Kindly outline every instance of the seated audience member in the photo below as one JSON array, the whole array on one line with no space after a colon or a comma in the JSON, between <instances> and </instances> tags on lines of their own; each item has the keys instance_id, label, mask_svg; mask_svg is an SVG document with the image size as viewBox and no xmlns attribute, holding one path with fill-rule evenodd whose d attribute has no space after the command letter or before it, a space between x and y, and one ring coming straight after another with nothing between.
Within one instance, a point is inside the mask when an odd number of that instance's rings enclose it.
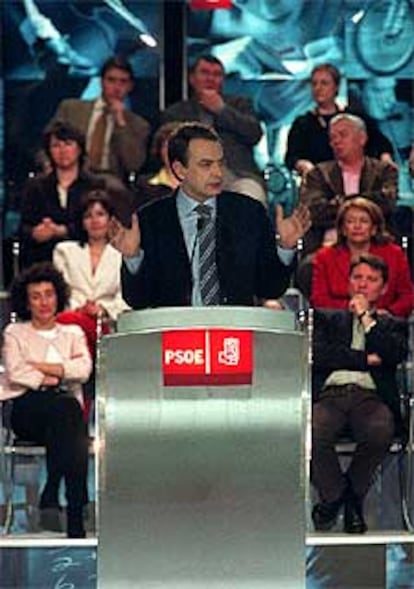
<instances>
[{"instance_id":1,"label":"seated audience member","mask_svg":"<svg viewBox=\"0 0 414 589\"><path fill-rule=\"evenodd\" d=\"M110 219L114 212L108 195L104 190L96 189L85 193L82 198L80 212L82 223L82 229L79 241L68 241L58 244L53 253L53 263L63 275L71 290L69 305L70 309L59 313L58 318L59 323L76 323L81 326L86 335L89 347L93 357L96 343L96 326L98 315L102 318L104 324L116 320L120 313L129 309L121 294L120 273L122 260L121 255L108 241L108 231Z\"/></svg>"},{"instance_id":2,"label":"seated audience member","mask_svg":"<svg viewBox=\"0 0 414 589\"><path fill-rule=\"evenodd\" d=\"M111 243L125 256L122 271L122 286L124 299L134 308L195 305L253 305L262 300L278 298L288 286L291 272L290 266L294 253L291 249L309 227L309 213L304 205L295 210L291 217L284 219L281 207L277 209L276 223L281 247L277 247L271 223L263 206L247 196L223 191L224 169L224 155L220 138L212 128L199 123L188 123L180 126L170 138L168 146L168 156L173 170L180 182L180 188L169 198L162 199L143 208L138 215L133 214L131 228L124 227L117 219L112 220Z\"/></svg>"},{"instance_id":3,"label":"seated audience member","mask_svg":"<svg viewBox=\"0 0 414 589\"><path fill-rule=\"evenodd\" d=\"M52 164L52 172L45 176L37 177L27 182L22 201L20 234L21 242L21 255L20 259L22 267L27 267L35 262L51 260L53 249L57 242L67 239L76 239L79 234L79 202L81 194L90 186L91 180L82 170L85 153L84 137L76 128L66 123L56 121L46 131L44 137L44 146Z\"/></svg>"},{"instance_id":4,"label":"seated audience member","mask_svg":"<svg viewBox=\"0 0 414 589\"><path fill-rule=\"evenodd\" d=\"M388 272L384 260L370 254L364 254L352 261L349 279L350 302L347 310L316 310L314 316L313 378L312 449L311 478L321 500L313 507L312 516L316 530L328 530L335 524L340 509L344 504L344 531L348 533L363 533L367 529L363 512L363 502L376 469L384 459L396 428L400 426L399 400L396 379L396 366L405 359L407 352L407 331L405 322L388 314L377 313L376 303L385 292ZM356 447L346 472L342 472L334 445L345 431L349 431Z\"/></svg>"},{"instance_id":5,"label":"seated audience member","mask_svg":"<svg viewBox=\"0 0 414 589\"><path fill-rule=\"evenodd\" d=\"M366 155L394 165L392 158L393 147L390 142L379 130L374 120L362 113L357 113L348 107L341 109L336 102L341 76L339 70L333 65L326 63L316 66L313 70L311 76L311 84L312 96L316 104L314 109L295 119L289 132L285 162L288 168L297 171L302 177L315 167L316 163L333 160L334 156L330 142L328 129L331 119L341 112L352 114L357 114L365 121L367 133Z\"/></svg>"},{"instance_id":6,"label":"seated audience member","mask_svg":"<svg viewBox=\"0 0 414 589\"><path fill-rule=\"evenodd\" d=\"M409 157L409 168L410 174L413 178L414 176L414 145L413 143Z\"/></svg>"},{"instance_id":7,"label":"seated audience member","mask_svg":"<svg viewBox=\"0 0 414 589\"><path fill-rule=\"evenodd\" d=\"M122 56L116 56L107 60L103 65L101 71L101 81L102 93L100 97L95 100L66 99L61 102L53 118L65 120L78 127L85 134L88 157L87 166L94 172L109 172L126 182L131 172L138 172L144 164L147 154L147 144L150 127L148 122L143 118L127 109L124 102L134 85L132 66Z\"/></svg>"},{"instance_id":8,"label":"seated audience member","mask_svg":"<svg viewBox=\"0 0 414 589\"><path fill-rule=\"evenodd\" d=\"M102 333L109 333L110 322L115 322L119 314L129 308L122 297L120 284L121 254L108 243L108 229L110 219L114 212L109 196L105 191L99 189L90 191L82 197L80 213L82 220L82 229L79 241L68 241L58 244L53 253L53 262L62 273L71 290L69 309L57 314L58 323L79 325L85 333L91 357L95 359L98 317L102 324ZM91 402L94 396L95 382L95 373L84 388L84 418L88 420Z\"/></svg>"},{"instance_id":9,"label":"seated audience member","mask_svg":"<svg viewBox=\"0 0 414 589\"><path fill-rule=\"evenodd\" d=\"M262 135L261 127L250 101L246 97L222 94L225 76L224 66L216 57L209 55L202 55L195 62L189 71L189 82L191 90L190 99L173 104L162 114L162 122L177 121L198 121L213 127L222 140L227 168L224 180L224 188L230 191L246 194L266 204L266 192L263 179L254 159L253 148L259 141Z\"/></svg>"},{"instance_id":10,"label":"seated audience member","mask_svg":"<svg viewBox=\"0 0 414 589\"><path fill-rule=\"evenodd\" d=\"M157 172L151 175L139 176L133 188L135 195L135 209L138 210L143 206L150 202L171 194L172 191L178 188L179 181L172 171L168 158L168 140L172 133L182 124L178 122L171 122L161 125L154 135L150 151L150 155L152 160L156 161L159 166Z\"/></svg>"},{"instance_id":11,"label":"seated audience member","mask_svg":"<svg viewBox=\"0 0 414 589\"><path fill-rule=\"evenodd\" d=\"M352 258L364 253L370 253L380 257L386 262L388 269L388 278L386 290L377 301L376 306L380 313L387 312L400 317L408 317L413 310L414 302L413 286L411 281L409 265L407 258L401 247L395 244L385 230L383 216L380 208L373 202L361 197L356 197L345 201L341 206L338 213L336 224L338 239L337 244L319 249L313 259L312 288L310 302L313 307L348 309L349 301L349 270Z\"/></svg>"},{"instance_id":12,"label":"seated audience member","mask_svg":"<svg viewBox=\"0 0 414 589\"><path fill-rule=\"evenodd\" d=\"M345 196L354 195L363 195L371 199L381 207L388 229L391 225L397 196L398 179L397 170L390 164L364 155L364 150L367 140L366 124L359 117L345 113L334 116L329 125L329 136L335 159L318 164L304 177L300 190L300 200L310 208L312 221L312 228L305 239L304 250L308 254L324 244L337 241L333 230L338 209Z\"/></svg>"},{"instance_id":13,"label":"seated audience member","mask_svg":"<svg viewBox=\"0 0 414 589\"><path fill-rule=\"evenodd\" d=\"M74 538L84 538L83 509L87 501L87 477L88 443L82 415L82 400L81 383L88 379L92 366L84 334L78 326L64 326L56 323L56 314L64 308L68 299L68 287L61 274L50 262L34 265L20 274L12 285L11 294L12 308L22 322L10 324L5 328L3 355L5 366L6 384L1 398L13 398L11 424L16 436L46 445L47 480L40 499L40 525L49 530L60 531L59 489L62 477L65 481L67 505L67 536Z\"/></svg>"}]
</instances>

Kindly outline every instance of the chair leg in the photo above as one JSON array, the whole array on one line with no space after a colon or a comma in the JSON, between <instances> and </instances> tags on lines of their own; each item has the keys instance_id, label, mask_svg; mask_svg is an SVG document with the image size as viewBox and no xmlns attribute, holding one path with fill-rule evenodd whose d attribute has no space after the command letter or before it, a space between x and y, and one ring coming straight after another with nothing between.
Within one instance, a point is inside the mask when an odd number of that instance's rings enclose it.
<instances>
[{"instance_id":1,"label":"chair leg","mask_svg":"<svg viewBox=\"0 0 414 589\"><path fill-rule=\"evenodd\" d=\"M9 446L10 452L8 456L8 465L6 465L5 480L5 500L6 508L5 521L3 531L3 535L9 535L11 531L13 525L14 519L14 511L13 496L14 490L15 460L15 453L13 448Z\"/></svg>"},{"instance_id":2,"label":"chair leg","mask_svg":"<svg viewBox=\"0 0 414 589\"><path fill-rule=\"evenodd\" d=\"M402 516L405 528L409 533L414 533L414 526L410 510L410 506L413 495L413 478L414 474L413 469L413 465L414 455L413 451L414 437L414 399L411 397L409 410L410 412L408 438L406 446L403 450L403 453L399 462L399 474L402 498ZM406 463L404 468L404 462Z\"/></svg>"}]
</instances>

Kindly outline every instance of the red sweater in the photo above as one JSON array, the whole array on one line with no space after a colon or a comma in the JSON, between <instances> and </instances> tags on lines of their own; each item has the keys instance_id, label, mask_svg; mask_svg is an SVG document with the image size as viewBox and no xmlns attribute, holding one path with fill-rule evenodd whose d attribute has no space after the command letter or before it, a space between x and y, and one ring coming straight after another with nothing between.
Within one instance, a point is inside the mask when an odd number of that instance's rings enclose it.
<instances>
[{"instance_id":1,"label":"red sweater","mask_svg":"<svg viewBox=\"0 0 414 589\"><path fill-rule=\"evenodd\" d=\"M348 308L349 298L348 292L350 263L351 257L349 249L346 245L337 245L330 247L322 247L316 253L313 260L313 268L311 302L312 306L322 308L337 308L341 309ZM389 271L387 290L377 303L377 309L386 309L395 316L408 317L413 309L414 301L413 285L411 281L408 261L401 247L392 243L385 244L372 244L369 251L383 259L387 263Z\"/></svg>"}]
</instances>

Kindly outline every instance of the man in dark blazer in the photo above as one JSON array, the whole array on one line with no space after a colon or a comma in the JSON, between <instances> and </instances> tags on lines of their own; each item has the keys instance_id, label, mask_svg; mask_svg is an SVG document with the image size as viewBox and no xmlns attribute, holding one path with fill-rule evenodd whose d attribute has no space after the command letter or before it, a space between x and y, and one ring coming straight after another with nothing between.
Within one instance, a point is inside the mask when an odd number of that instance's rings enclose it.
<instances>
[{"instance_id":1,"label":"man in dark blazer","mask_svg":"<svg viewBox=\"0 0 414 589\"><path fill-rule=\"evenodd\" d=\"M161 118L162 122L181 121L198 121L212 126L216 131L222 140L226 161L225 188L234 191L253 196L265 204L266 200L265 188L263 178L254 160L253 148L259 141L262 135L261 127L250 100L246 97L223 94L223 87L225 76L224 66L216 57L209 55L201 55L190 68L189 75L189 83L191 90L190 98L173 104L162 113Z\"/></svg>"},{"instance_id":2,"label":"man in dark blazer","mask_svg":"<svg viewBox=\"0 0 414 589\"><path fill-rule=\"evenodd\" d=\"M182 124L169 141L168 151L172 169L180 181L180 187L172 196L151 204L140 211L139 220L134 213L131 228L127 228L114 218L112 228L112 244L120 250L124 257L122 272L123 296L133 308L184 305L202 305L198 260L199 252L197 205L204 204L210 208L216 235L215 259L219 284L219 304L252 305L266 299L279 297L287 288L291 271L289 265L293 257L292 249L310 225L307 207L296 209L291 217L284 219L280 207L277 212L278 246L265 209L251 198L239 194L222 191L224 160L222 144L214 130L200 123Z\"/></svg>"},{"instance_id":3,"label":"man in dark blazer","mask_svg":"<svg viewBox=\"0 0 414 589\"><path fill-rule=\"evenodd\" d=\"M350 299L349 310L316 310L314 318L313 369L313 389L314 399L312 421L312 481L320 496L320 502L314 506L312 514L315 528L319 530L328 530L335 524L340 508L345 504L344 531L350 533L361 533L367 530L363 515L363 499L368 490L375 470L385 457L395 430L401 425L396 377L396 366L405 359L407 352L407 327L405 322L386 313L377 313L375 307L377 301L386 288L388 270L384 260L371 254L362 254L351 263L350 274ZM350 432L357 445L350 464L345 474L341 470L335 444L345 430Z\"/></svg>"},{"instance_id":4,"label":"man in dark blazer","mask_svg":"<svg viewBox=\"0 0 414 589\"><path fill-rule=\"evenodd\" d=\"M305 242L305 252L310 253L320 247L326 238L326 233L334 228L336 216L340 205L347 196L362 195L375 201L381 208L389 229L392 223L391 219L395 208L398 189L398 173L395 167L389 163L365 156L364 149L368 138L364 121L357 116L347 113L341 113L330 120L329 129L330 144L333 150L335 159L317 164L303 179L300 189L300 199L310 208L312 220L312 229L307 236Z\"/></svg>"}]
</instances>

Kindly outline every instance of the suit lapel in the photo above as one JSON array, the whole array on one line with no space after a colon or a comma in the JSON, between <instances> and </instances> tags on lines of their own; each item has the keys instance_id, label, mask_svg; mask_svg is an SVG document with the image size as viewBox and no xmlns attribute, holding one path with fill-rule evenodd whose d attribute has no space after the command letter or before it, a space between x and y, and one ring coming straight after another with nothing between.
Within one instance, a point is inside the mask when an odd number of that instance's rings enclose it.
<instances>
[{"instance_id":1,"label":"suit lapel","mask_svg":"<svg viewBox=\"0 0 414 589\"><path fill-rule=\"evenodd\" d=\"M163 227L166 251L177 253L177 260L180 264L184 264L187 271L191 274L190 262L185 243L184 236L178 216L177 205L177 191L174 196L167 198L168 206L165 206L163 222Z\"/></svg>"},{"instance_id":2,"label":"suit lapel","mask_svg":"<svg viewBox=\"0 0 414 589\"><path fill-rule=\"evenodd\" d=\"M335 162L333 165L329 175L331 186L333 190L335 195L338 194L343 194L344 192L343 179L341 170L339 166Z\"/></svg>"},{"instance_id":3,"label":"suit lapel","mask_svg":"<svg viewBox=\"0 0 414 589\"><path fill-rule=\"evenodd\" d=\"M232 209L228 201L225 194L221 193L217 198L216 238L216 255L220 281L225 277L226 271L231 267L234 257L231 253L238 244L234 244L236 237L234 233L234 221L232 218Z\"/></svg>"},{"instance_id":4,"label":"suit lapel","mask_svg":"<svg viewBox=\"0 0 414 589\"><path fill-rule=\"evenodd\" d=\"M365 157L363 166L361 170L360 183L360 193L369 193L372 186L373 180L373 176L370 163Z\"/></svg>"},{"instance_id":5,"label":"suit lapel","mask_svg":"<svg viewBox=\"0 0 414 589\"><path fill-rule=\"evenodd\" d=\"M79 110L79 127L85 129L85 135L87 135L90 121L92 115L93 109L95 102L95 100L91 101L85 101L81 106Z\"/></svg>"},{"instance_id":6,"label":"suit lapel","mask_svg":"<svg viewBox=\"0 0 414 589\"><path fill-rule=\"evenodd\" d=\"M338 337L338 338L342 337L346 345L350 347L352 339L352 331L353 317L351 313L345 310L343 311L335 311L333 315L334 320L333 325L335 334L335 338Z\"/></svg>"}]
</instances>

